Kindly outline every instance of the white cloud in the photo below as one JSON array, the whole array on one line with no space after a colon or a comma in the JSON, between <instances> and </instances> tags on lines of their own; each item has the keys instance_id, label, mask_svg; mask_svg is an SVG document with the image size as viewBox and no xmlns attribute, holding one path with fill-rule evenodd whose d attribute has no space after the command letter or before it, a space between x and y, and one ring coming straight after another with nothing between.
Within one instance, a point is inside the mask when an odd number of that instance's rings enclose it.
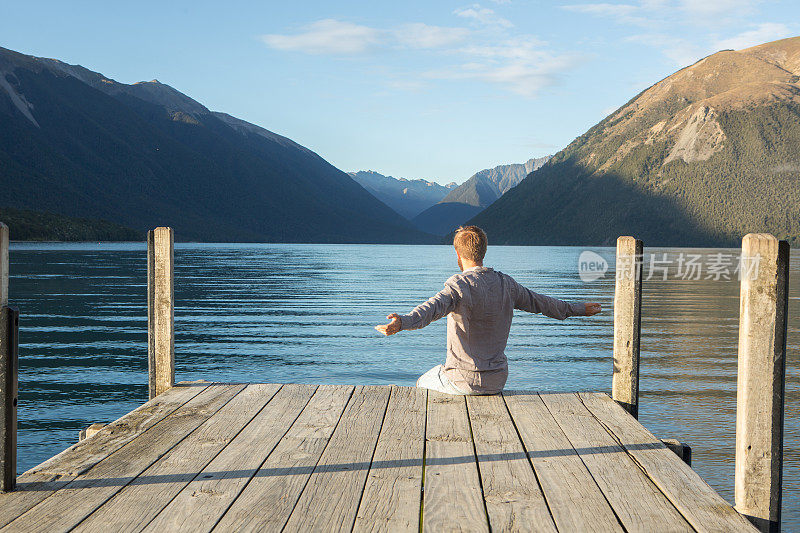
<instances>
[{"instance_id":1,"label":"white cloud","mask_svg":"<svg viewBox=\"0 0 800 533\"><path fill-rule=\"evenodd\" d=\"M701 46L682 38L667 34L641 34L628 37L626 41L638 43L657 48L665 56L677 67L684 67L692 64L714 51L709 48Z\"/></svg>"},{"instance_id":2,"label":"white cloud","mask_svg":"<svg viewBox=\"0 0 800 533\"><path fill-rule=\"evenodd\" d=\"M559 74L573 66L570 60L558 56L547 60L533 64L518 62L512 62L504 65L477 70L473 77L486 81L503 85L513 92L520 95L530 97L536 96L544 88L553 85Z\"/></svg>"},{"instance_id":3,"label":"white cloud","mask_svg":"<svg viewBox=\"0 0 800 533\"><path fill-rule=\"evenodd\" d=\"M692 15L697 15L705 17L710 16L722 16L741 15L752 10L760 2L757 0L680 0L679 5L681 9Z\"/></svg>"},{"instance_id":4,"label":"white cloud","mask_svg":"<svg viewBox=\"0 0 800 533\"><path fill-rule=\"evenodd\" d=\"M628 16L636 12L639 8L638 6L627 4L594 3L596 4L577 4L561 6L566 10L576 12L601 16L618 17Z\"/></svg>"},{"instance_id":5,"label":"white cloud","mask_svg":"<svg viewBox=\"0 0 800 533\"><path fill-rule=\"evenodd\" d=\"M514 26L512 22L504 18L499 16L491 8L485 8L478 4L474 4L470 7L456 9L453 13L460 17L465 18L486 26L491 26L509 28Z\"/></svg>"},{"instance_id":6,"label":"white cloud","mask_svg":"<svg viewBox=\"0 0 800 533\"><path fill-rule=\"evenodd\" d=\"M356 55L378 50L395 52L381 57L394 58L398 53L413 54L417 50L429 50L426 60L435 60L439 65L424 73L412 70L402 74L389 66L384 84L392 89L415 92L425 89L436 79L473 80L493 84L520 95L533 98L544 88L554 84L564 72L573 68L578 61L577 55L555 53L548 44L531 35L519 34L510 29L511 22L498 16L493 10L475 4L470 7L456 10L453 15L471 20L482 27L474 29L430 25L419 22L402 24L389 28L380 29L332 19L319 20L302 28L298 33L263 35L262 40L269 46L277 50L297 51L313 54Z\"/></svg>"},{"instance_id":7,"label":"white cloud","mask_svg":"<svg viewBox=\"0 0 800 533\"><path fill-rule=\"evenodd\" d=\"M427 73L426 77L442 79L474 79L500 85L517 94L528 97L535 97L543 88L553 85L561 74L575 66L579 60L575 55L556 55L548 50L546 43L532 37L521 37L496 43L465 47L459 51L469 60L458 67Z\"/></svg>"},{"instance_id":8,"label":"white cloud","mask_svg":"<svg viewBox=\"0 0 800 533\"><path fill-rule=\"evenodd\" d=\"M710 39L691 40L664 33L654 33L634 35L625 39L630 42L634 42L654 47L660 50L662 54L672 61L675 66L684 67L692 64L704 57L724 49L733 49L738 50L790 36L792 32L787 25L780 23L762 23L748 30L725 39L710 40Z\"/></svg>"},{"instance_id":9,"label":"white cloud","mask_svg":"<svg viewBox=\"0 0 800 533\"><path fill-rule=\"evenodd\" d=\"M294 34L272 34L264 35L260 38L270 47L278 50L297 51L313 54L348 55L361 54L382 46L401 46L413 48L437 48L454 45L466 39L470 32L467 28L434 26L421 23L407 23L390 30L384 30L333 19L323 19L307 25L302 32Z\"/></svg>"},{"instance_id":10,"label":"white cloud","mask_svg":"<svg viewBox=\"0 0 800 533\"><path fill-rule=\"evenodd\" d=\"M578 13L595 16L609 18L618 23L624 24L647 25L648 20L640 15L644 9L640 6L629 4L591 3L589 4L575 4L560 6L565 10Z\"/></svg>"},{"instance_id":11,"label":"white cloud","mask_svg":"<svg viewBox=\"0 0 800 533\"><path fill-rule=\"evenodd\" d=\"M641 7L646 10L660 9L664 8L668 6L670 0L641 0Z\"/></svg>"},{"instance_id":12,"label":"white cloud","mask_svg":"<svg viewBox=\"0 0 800 533\"><path fill-rule=\"evenodd\" d=\"M305 27L303 32L291 35L273 34L263 35L262 39L269 47L280 50L297 51L313 54L336 54L343 55L364 53L378 43L381 32L373 28L333 19L324 19L315 22Z\"/></svg>"},{"instance_id":13,"label":"white cloud","mask_svg":"<svg viewBox=\"0 0 800 533\"><path fill-rule=\"evenodd\" d=\"M717 26L751 14L762 0L641 0L633 3L591 3L562 5L562 9L595 16L609 18L618 23L653 27L660 26L667 22L680 24L686 22L707 27Z\"/></svg>"},{"instance_id":14,"label":"white cloud","mask_svg":"<svg viewBox=\"0 0 800 533\"><path fill-rule=\"evenodd\" d=\"M726 39L716 41L715 46L716 50L727 49L733 49L737 50L776 40L790 36L791 32L786 24L778 23L762 23L755 28Z\"/></svg>"},{"instance_id":15,"label":"white cloud","mask_svg":"<svg viewBox=\"0 0 800 533\"><path fill-rule=\"evenodd\" d=\"M438 48L459 43L466 39L470 32L466 28L434 26L421 23L411 23L402 25L394 32L396 38L400 43L413 48Z\"/></svg>"},{"instance_id":16,"label":"white cloud","mask_svg":"<svg viewBox=\"0 0 800 533\"><path fill-rule=\"evenodd\" d=\"M687 66L708 55L721 49L730 48L739 49L789 36L790 32L789 24L763 23L757 26L751 23L757 6L764 0L628 0L628 3L617 4L609 3L590 3L563 5L562 9L591 16L610 19L619 24L639 27L642 34L636 34L624 39L630 42L637 42L657 49L676 66ZM736 28L739 33L725 39L719 36L731 33L730 28ZM740 31L749 27L748 31Z\"/></svg>"},{"instance_id":17,"label":"white cloud","mask_svg":"<svg viewBox=\"0 0 800 533\"><path fill-rule=\"evenodd\" d=\"M690 66L709 54L713 53L711 50L705 49L691 43L680 40L673 44L665 47L661 50L664 55L673 62L676 67L685 67Z\"/></svg>"},{"instance_id":18,"label":"white cloud","mask_svg":"<svg viewBox=\"0 0 800 533\"><path fill-rule=\"evenodd\" d=\"M601 110L601 116L604 118L610 115L622 106L617 105L613 105L605 108Z\"/></svg>"},{"instance_id":19,"label":"white cloud","mask_svg":"<svg viewBox=\"0 0 800 533\"><path fill-rule=\"evenodd\" d=\"M544 50L546 43L533 37L526 37L506 40L499 43L483 45L475 45L464 48L462 51L470 55L488 58L499 58L526 61L537 61L547 54Z\"/></svg>"},{"instance_id":20,"label":"white cloud","mask_svg":"<svg viewBox=\"0 0 800 533\"><path fill-rule=\"evenodd\" d=\"M399 79L395 80L387 81L387 86L393 89L408 92L417 93L422 91L426 86L424 82L420 80L412 79Z\"/></svg>"}]
</instances>

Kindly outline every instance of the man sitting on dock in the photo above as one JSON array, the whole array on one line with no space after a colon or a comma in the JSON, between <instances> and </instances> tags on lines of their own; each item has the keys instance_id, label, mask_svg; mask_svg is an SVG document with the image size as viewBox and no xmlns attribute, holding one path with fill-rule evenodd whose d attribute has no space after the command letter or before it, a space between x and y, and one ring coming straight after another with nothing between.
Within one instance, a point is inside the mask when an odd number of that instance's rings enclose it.
<instances>
[{"instance_id":1,"label":"man sitting on dock","mask_svg":"<svg viewBox=\"0 0 800 533\"><path fill-rule=\"evenodd\" d=\"M387 336L402 331L422 328L447 314L447 354L445 364L436 366L417 379L417 386L451 394L466 395L497 394L503 389L508 375L507 359L504 352L508 339L514 308L562 320L571 316L590 316L600 312L600 303L570 303L533 292L519 284L511 276L482 265L488 242L484 231L475 225L457 228L453 242L461 272L450 277L441 291L405 315L391 314L387 316L391 323L376 326L377 330Z\"/></svg>"}]
</instances>

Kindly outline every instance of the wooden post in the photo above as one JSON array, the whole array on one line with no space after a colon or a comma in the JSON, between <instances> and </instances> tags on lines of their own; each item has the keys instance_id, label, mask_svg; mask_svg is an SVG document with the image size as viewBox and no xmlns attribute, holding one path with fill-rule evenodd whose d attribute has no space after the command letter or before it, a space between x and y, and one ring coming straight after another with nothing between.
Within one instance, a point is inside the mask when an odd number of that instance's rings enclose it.
<instances>
[{"instance_id":1,"label":"wooden post","mask_svg":"<svg viewBox=\"0 0 800 533\"><path fill-rule=\"evenodd\" d=\"M771 234L751 234L743 237L740 267L740 311L738 357L735 475L735 508L763 532L779 531L781 512L785 370L789 271L789 244L785 241L779 241Z\"/></svg>"},{"instance_id":2,"label":"wooden post","mask_svg":"<svg viewBox=\"0 0 800 533\"><path fill-rule=\"evenodd\" d=\"M9 268L9 227L0 221L0 306L4 306L8 305Z\"/></svg>"},{"instance_id":3,"label":"wooden post","mask_svg":"<svg viewBox=\"0 0 800 533\"><path fill-rule=\"evenodd\" d=\"M614 295L614 329L612 398L634 417L638 418L639 367L640 351L640 331L643 242L630 236L620 236L617 241L615 297Z\"/></svg>"},{"instance_id":4,"label":"wooden post","mask_svg":"<svg viewBox=\"0 0 800 533\"><path fill-rule=\"evenodd\" d=\"M79 431L79 441L81 441L91 437L96 434L107 425L103 423L94 423L86 428Z\"/></svg>"},{"instance_id":5,"label":"wooden post","mask_svg":"<svg viewBox=\"0 0 800 533\"><path fill-rule=\"evenodd\" d=\"M151 399L167 390L174 385L174 291L173 287L174 267L174 239L172 227L159 227L148 232L148 350L149 372L149 398Z\"/></svg>"},{"instance_id":6,"label":"wooden post","mask_svg":"<svg viewBox=\"0 0 800 533\"><path fill-rule=\"evenodd\" d=\"M663 444L677 455L689 466L691 466L691 453L692 455L691 447L688 445L675 439L660 439Z\"/></svg>"},{"instance_id":7,"label":"wooden post","mask_svg":"<svg viewBox=\"0 0 800 533\"><path fill-rule=\"evenodd\" d=\"M0 491L6 492L14 490L16 486L17 452L17 414L18 392L18 336L19 314L17 307L3 306L0 310L0 412L3 418L0 427L0 470L2 470L2 480L0 480Z\"/></svg>"},{"instance_id":8,"label":"wooden post","mask_svg":"<svg viewBox=\"0 0 800 533\"><path fill-rule=\"evenodd\" d=\"M8 307L9 252L9 228L0 222L0 417L0 469L1 473L0 491L13 491L16 485L18 373L18 309Z\"/></svg>"}]
</instances>

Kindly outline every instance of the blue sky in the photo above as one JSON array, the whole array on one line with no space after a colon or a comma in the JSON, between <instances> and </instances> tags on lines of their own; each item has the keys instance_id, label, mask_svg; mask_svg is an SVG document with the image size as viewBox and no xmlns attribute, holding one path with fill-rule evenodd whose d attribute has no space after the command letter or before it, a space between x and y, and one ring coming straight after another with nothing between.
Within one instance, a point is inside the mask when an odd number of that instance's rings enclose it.
<instances>
[{"instance_id":1,"label":"blue sky","mask_svg":"<svg viewBox=\"0 0 800 533\"><path fill-rule=\"evenodd\" d=\"M215 110L224 111L296 140L345 171L370 169L400 177L462 182L477 170L555 152L649 85L706 55L723 48L738 48L800 34L800 2L792 1L712 0L648 0L614 3L557 2L522 0L363 2L203 2L87 2L27 2L0 0L0 45L25 53L77 63L124 83L158 78Z\"/></svg>"}]
</instances>

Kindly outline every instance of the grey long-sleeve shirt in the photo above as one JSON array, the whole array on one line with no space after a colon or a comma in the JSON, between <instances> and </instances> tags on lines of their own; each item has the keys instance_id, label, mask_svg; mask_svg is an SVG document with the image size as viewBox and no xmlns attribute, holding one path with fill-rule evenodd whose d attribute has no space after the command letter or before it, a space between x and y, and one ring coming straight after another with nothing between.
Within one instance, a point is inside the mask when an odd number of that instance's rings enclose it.
<instances>
[{"instance_id":1,"label":"grey long-sleeve shirt","mask_svg":"<svg viewBox=\"0 0 800 533\"><path fill-rule=\"evenodd\" d=\"M488 267L471 268L450 277L442 290L407 314L401 316L401 330L419 329L447 314L447 355L443 371L453 384L462 390L485 394L500 392L505 384L508 374L507 360L504 352L510 330L514 308L562 320L570 316L585 315L585 304L567 302L536 293L519 284L510 276Z\"/></svg>"}]
</instances>

